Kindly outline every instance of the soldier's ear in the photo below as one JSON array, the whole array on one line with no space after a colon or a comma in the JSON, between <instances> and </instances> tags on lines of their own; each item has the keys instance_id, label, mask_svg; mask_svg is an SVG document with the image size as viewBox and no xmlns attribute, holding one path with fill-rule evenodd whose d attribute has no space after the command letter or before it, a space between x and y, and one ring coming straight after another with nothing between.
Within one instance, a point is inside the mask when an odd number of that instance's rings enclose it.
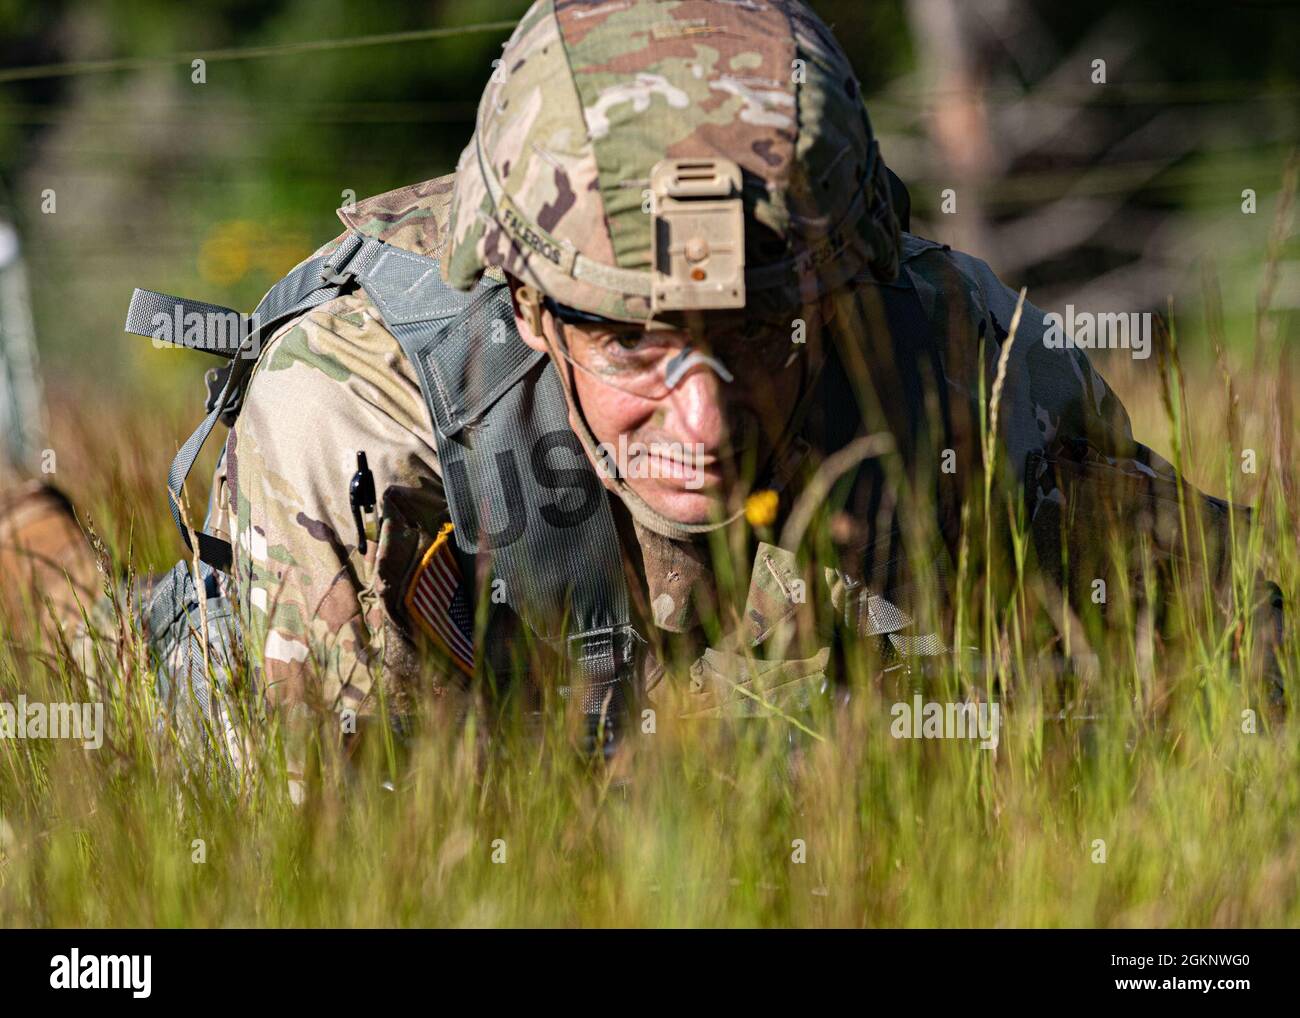
<instances>
[{"instance_id":1,"label":"soldier's ear","mask_svg":"<svg viewBox=\"0 0 1300 1018\"><path fill-rule=\"evenodd\" d=\"M510 290L516 326L520 336L528 347L541 352L547 352L548 348L544 332L540 294L535 288L523 283L515 277L507 275L507 279Z\"/></svg>"}]
</instances>

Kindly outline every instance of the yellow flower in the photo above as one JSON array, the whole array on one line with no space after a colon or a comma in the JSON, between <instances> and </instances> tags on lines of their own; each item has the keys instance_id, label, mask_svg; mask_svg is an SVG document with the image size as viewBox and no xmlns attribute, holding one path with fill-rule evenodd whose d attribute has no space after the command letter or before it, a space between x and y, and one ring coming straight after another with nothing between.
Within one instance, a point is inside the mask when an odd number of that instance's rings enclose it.
<instances>
[{"instance_id":1,"label":"yellow flower","mask_svg":"<svg viewBox=\"0 0 1300 1018\"><path fill-rule=\"evenodd\" d=\"M241 281L248 272L254 253L259 250L265 239L258 224L244 220L233 220L217 224L210 232L201 246L198 258L198 272L204 281L218 286L231 286Z\"/></svg>"},{"instance_id":2,"label":"yellow flower","mask_svg":"<svg viewBox=\"0 0 1300 1018\"><path fill-rule=\"evenodd\" d=\"M744 510L747 521L754 527L765 527L770 526L775 522L779 505L779 494L775 491L768 488L751 493L746 500Z\"/></svg>"}]
</instances>

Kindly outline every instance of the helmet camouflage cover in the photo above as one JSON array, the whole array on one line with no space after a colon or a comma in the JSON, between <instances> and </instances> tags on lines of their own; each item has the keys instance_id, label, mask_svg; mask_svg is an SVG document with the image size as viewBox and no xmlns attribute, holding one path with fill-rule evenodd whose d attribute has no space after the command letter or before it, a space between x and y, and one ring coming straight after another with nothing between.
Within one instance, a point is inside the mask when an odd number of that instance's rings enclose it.
<instances>
[{"instance_id":1,"label":"helmet camouflage cover","mask_svg":"<svg viewBox=\"0 0 1300 1018\"><path fill-rule=\"evenodd\" d=\"M521 19L481 99L475 133L458 164L443 272L450 285L468 290L488 267L496 265L565 305L608 318L633 322L656 319L668 308L741 306L776 311L811 303L868 270L885 280L897 274L899 235L884 170L852 68L828 29L805 5L787 0L607 0L538 0ZM670 303L661 284L674 282L674 265L655 245L666 245L673 204L684 212L685 256L692 281L732 273L723 299L693 304L686 281L684 302ZM690 236L700 195L714 200L714 247ZM703 167L711 190L692 192L689 170Z\"/></svg>"}]
</instances>

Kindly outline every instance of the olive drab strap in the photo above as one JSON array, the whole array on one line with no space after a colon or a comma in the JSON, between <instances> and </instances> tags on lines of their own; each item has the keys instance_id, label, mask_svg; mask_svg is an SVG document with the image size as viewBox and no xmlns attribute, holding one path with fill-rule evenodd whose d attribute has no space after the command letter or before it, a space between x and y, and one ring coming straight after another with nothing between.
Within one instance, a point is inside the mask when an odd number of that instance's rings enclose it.
<instances>
[{"instance_id":1,"label":"olive drab strap","mask_svg":"<svg viewBox=\"0 0 1300 1018\"><path fill-rule=\"evenodd\" d=\"M465 554L491 553L495 577L504 582L505 601L540 637L558 647L578 666L583 710L592 715L618 711L638 639L632 627L621 554L607 495L568 424L567 405L557 375L544 354L528 349L517 333L507 285L487 276L468 294L445 285L436 261L353 232L331 253L305 262L273 287L247 318L225 308L137 289L131 303L125 330L231 357L225 383L206 416L175 457L167 478L172 513L187 547L193 549L179 510L180 491L217 419L235 407L264 339L293 318L360 285L415 367L432 420L458 549ZM233 559L229 543L206 531L196 531L200 559L227 572Z\"/></svg>"}]
</instances>

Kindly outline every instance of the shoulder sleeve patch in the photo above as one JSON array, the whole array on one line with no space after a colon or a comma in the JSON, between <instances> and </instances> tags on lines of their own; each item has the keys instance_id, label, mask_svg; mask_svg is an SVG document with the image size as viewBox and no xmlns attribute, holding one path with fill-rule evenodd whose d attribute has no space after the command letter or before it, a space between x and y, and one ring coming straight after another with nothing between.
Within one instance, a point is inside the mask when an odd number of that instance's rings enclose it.
<instances>
[{"instance_id":1,"label":"shoulder sleeve patch","mask_svg":"<svg viewBox=\"0 0 1300 1018\"><path fill-rule=\"evenodd\" d=\"M451 540L454 525L450 522L443 525L415 572L404 600L409 616L455 663L467 675L472 677L474 669L473 626L468 596Z\"/></svg>"}]
</instances>

